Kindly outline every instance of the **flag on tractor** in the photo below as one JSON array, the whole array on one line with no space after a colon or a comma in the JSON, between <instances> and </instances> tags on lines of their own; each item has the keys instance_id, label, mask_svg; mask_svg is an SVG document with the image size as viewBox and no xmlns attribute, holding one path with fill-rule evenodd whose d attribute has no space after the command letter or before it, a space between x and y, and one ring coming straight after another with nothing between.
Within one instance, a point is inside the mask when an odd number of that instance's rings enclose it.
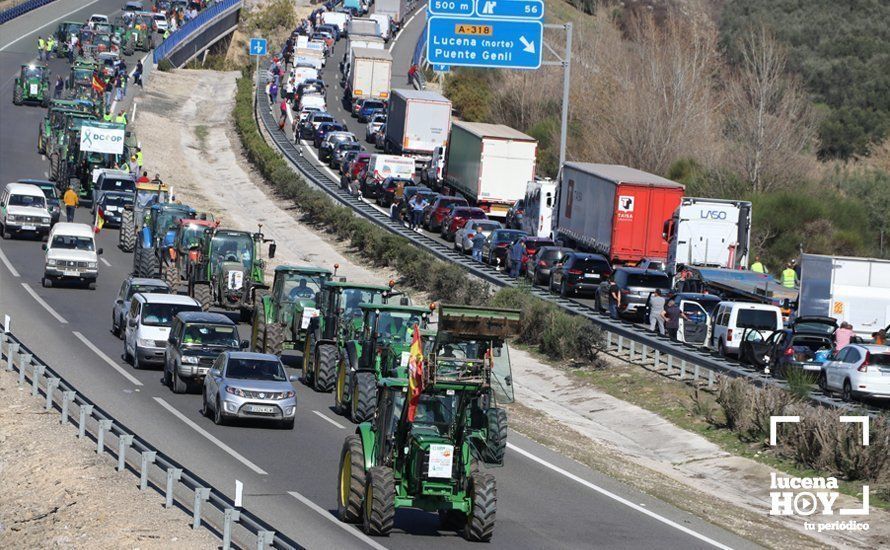
<instances>
[{"instance_id":1,"label":"flag on tractor","mask_svg":"<svg viewBox=\"0 0 890 550\"><path fill-rule=\"evenodd\" d=\"M104 93L105 85L97 74L94 73L92 79L92 88L98 93Z\"/></svg>"},{"instance_id":2,"label":"flag on tractor","mask_svg":"<svg viewBox=\"0 0 890 550\"><path fill-rule=\"evenodd\" d=\"M408 414L407 418L409 422L413 422L423 388L423 363L424 359L422 351L422 346L419 326L415 323L412 341L409 351L408 372Z\"/></svg>"},{"instance_id":3,"label":"flag on tractor","mask_svg":"<svg viewBox=\"0 0 890 550\"><path fill-rule=\"evenodd\" d=\"M104 212L101 207L97 207L95 220L94 227L94 233L98 234L104 225L105 223Z\"/></svg>"}]
</instances>

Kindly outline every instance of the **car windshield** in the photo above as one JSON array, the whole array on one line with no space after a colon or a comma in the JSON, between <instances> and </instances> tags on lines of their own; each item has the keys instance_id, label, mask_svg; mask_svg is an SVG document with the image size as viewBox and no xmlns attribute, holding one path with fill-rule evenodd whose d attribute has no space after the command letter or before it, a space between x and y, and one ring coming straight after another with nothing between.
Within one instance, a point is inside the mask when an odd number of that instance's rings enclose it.
<instances>
[{"instance_id":1,"label":"car windshield","mask_svg":"<svg viewBox=\"0 0 890 550\"><path fill-rule=\"evenodd\" d=\"M837 327L826 322L812 321L797 321L794 326L796 331L829 335L833 334Z\"/></svg>"},{"instance_id":2,"label":"car windshield","mask_svg":"<svg viewBox=\"0 0 890 550\"><path fill-rule=\"evenodd\" d=\"M436 208L447 208L451 207L455 205L466 206L468 202L464 199L460 198L441 198Z\"/></svg>"},{"instance_id":3,"label":"car windshield","mask_svg":"<svg viewBox=\"0 0 890 550\"><path fill-rule=\"evenodd\" d=\"M135 191L135 182L131 179L120 179L112 177L104 177L100 186L100 189L104 191Z\"/></svg>"},{"instance_id":4,"label":"car windshield","mask_svg":"<svg viewBox=\"0 0 890 550\"><path fill-rule=\"evenodd\" d=\"M152 294L170 294L170 290L168 286L140 284L132 284L128 290L127 299L128 301L135 293Z\"/></svg>"},{"instance_id":5,"label":"car windshield","mask_svg":"<svg viewBox=\"0 0 890 550\"><path fill-rule=\"evenodd\" d=\"M647 274L628 274L627 279L627 287L661 288L666 289L671 288L671 283L670 278L665 275Z\"/></svg>"},{"instance_id":6,"label":"car windshield","mask_svg":"<svg viewBox=\"0 0 890 550\"><path fill-rule=\"evenodd\" d=\"M57 190L53 184L42 184L38 186L44 194L45 198L50 199L50 198L54 199L57 198Z\"/></svg>"},{"instance_id":7,"label":"car windshield","mask_svg":"<svg viewBox=\"0 0 890 550\"><path fill-rule=\"evenodd\" d=\"M498 222L481 222L473 224L472 228L478 231L492 231L495 229L500 228L501 224Z\"/></svg>"},{"instance_id":8,"label":"car windshield","mask_svg":"<svg viewBox=\"0 0 890 550\"><path fill-rule=\"evenodd\" d=\"M157 202L160 200L158 191L154 190L138 190L136 196L136 203L139 209L143 209Z\"/></svg>"},{"instance_id":9,"label":"car windshield","mask_svg":"<svg viewBox=\"0 0 890 550\"><path fill-rule=\"evenodd\" d=\"M890 353L875 353L869 352L870 364L879 366L890 367Z\"/></svg>"},{"instance_id":10,"label":"car windshield","mask_svg":"<svg viewBox=\"0 0 890 550\"><path fill-rule=\"evenodd\" d=\"M250 359L232 358L230 357L227 363L225 377L231 379L248 380L279 381L283 382L288 379L280 363L281 362L264 359Z\"/></svg>"},{"instance_id":11,"label":"car windshield","mask_svg":"<svg viewBox=\"0 0 890 550\"><path fill-rule=\"evenodd\" d=\"M540 259L551 262L557 260L561 258L565 255L564 251L556 249L549 249L541 252ZM586 262L589 260L580 260L579 262L583 269L587 269Z\"/></svg>"},{"instance_id":12,"label":"car windshield","mask_svg":"<svg viewBox=\"0 0 890 550\"><path fill-rule=\"evenodd\" d=\"M514 230L506 230L504 231L499 231L495 237L495 241L500 243L503 242L509 242L526 235L526 233L522 231Z\"/></svg>"},{"instance_id":13,"label":"car windshield","mask_svg":"<svg viewBox=\"0 0 890 550\"><path fill-rule=\"evenodd\" d=\"M247 268L251 267L254 247L252 238L248 234L222 231L217 233L212 238L210 254L216 264L222 261L236 262L240 261Z\"/></svg>"},{"instance_id":14,"label":"car windshield","mask_svg":"<svg viewBox=\"0 0 890 550\"><path fill-rule=\"evenodd\" d=\"M384 105L382 102L378 101L367 100L362 103L362 110L383 109Z\"/></svg>"},{"instance_id":15,"label":"car windshield","mask_svg":"<svg viewBox=\"0 0 890 550\"><path fill-rule=\"evenodd\" d=\"M541 247L545 246L549 246L555 244L549 240L530 240L525 242L526 250L532 251L536 250Z\"/></svg>"},{"instance_id":16,"label":"car windshield","mask_svg":"<svg viewBox=\"0 0 890 550\"><path fill-rule=\"evenodd\" d=\"M210 346L239 347L237 330L234 326L201 324L194 323L186 325L183 335L182 343L185 345Z\"/></svg>"},{"instance_id":17,"label":"car windshield","mask_svg":"<svg viewBox=\"0 0 890 550\"><path fill-rule=\"evenodd\" d=\"M317 115L312 118L312 123L318 125L325 123L329 123L334 121L333 117L329 115Z\"/></svg>"},{"instance_id":18,"label":"car windshield","mask_svg":"<svg viewBox=\"0 0 890 550\"><path fill-rule=\"evenodd\" d=\"M284 283L283 295L284 299L292 302L302 298L313 298L320 289L325 276L314 274L289 273Z\"/></svg>"},{"instance_id":19,"label":"car windshield","mask_svg":"<svg viewBox=\"0 0 890 550\"><path fill-rule=\"evenodd\" d=\"M148 303L145 303L142 309L142 324L149 326L171 327L174 318L179 312L186 311L201 311L200 306L189 304Z\"/></svg>"},{"instance_id":20,"label":"car windshield","mask_svg":"<svg viewBox=\"0 0 890 550\"><path fill-rule=\"evenodd\" d=\"M779 312L770 310L748 309L739 309L736 324L739 329L748 328L760 330L775 330L781 325Z\"/></svg>"},{"instance_id":21,"label":"car windshield","mask_svg":"<svg viewBox=\"0 0 890 550\"><path fill-rule=\"evenodd\" d=\"M351 134L342 134L336 133L338 134L331 134L329 141L335 143L355 142L356 141L355 137Z\"/></svg>"},{"instance_id":22,"label":"car windshield","mask_svg":"<svg viewBox=\"0 0 890 550\"><path fill-rule=\"evenodd\" d=\"M50 248L59 249L80 250L87 251L91 251L95 250L93 238L67 235L54 235Z\"/></svg>"},{"instance_id":23,"label":"car windshield","mask_svg":"<svg viewBox=\"0 0 890 550\"><path fill-rule=\"evenodd\" d=\"M339 145L337 148L341 153L345 153L348 151L357 151L361 150L361 145L354 141L350 141Z\"/></svg>"},{"instance_id":24,"label":"car windshield","mask_svg":"<svg viewBox=\"0 0 890 550\"><path fill-rule=\"evenodd\" d=\"M43 196L16 194L11 194L9 198L9 206L35 207L36 208L46 208L46 204L45 197Z\"/></svg>"},{"instance_id":25,"label":"car windshield","mask_svg":"<svg viewBox=\"0 0 890 550\"><path fill-rule=\"evenodd\" d=\"M377 330L382 340L393 342L410 343L413 336L413 328L415 324L421 325L422 317L420 313L405 311L380 311L378 315Z\"/></svg>"},{"instance_id":26,"label":"car windshield","mask_svg":"<svg viewBox=\"0 0 890 550\"><path fill-rule=\"evenodd\" d=\"M454 421L454 415L456 408L457 395L439 394L432 395L424 393L420 397L415 413L414 422L415 425L424 425L436 427L440 433L446 432Z\"/></svg>"}]
</instances>

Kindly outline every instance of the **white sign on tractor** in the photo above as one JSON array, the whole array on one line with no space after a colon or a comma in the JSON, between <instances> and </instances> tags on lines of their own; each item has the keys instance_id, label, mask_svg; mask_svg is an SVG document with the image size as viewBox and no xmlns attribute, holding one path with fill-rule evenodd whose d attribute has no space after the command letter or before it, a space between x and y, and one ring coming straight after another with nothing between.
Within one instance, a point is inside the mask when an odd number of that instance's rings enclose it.
<instances>
[{"instance_id":1,"label":"white sign on tractor","mask_svg":"<svg viewBox=\"0 0 890 550\"><path fill-rule=\"evenodd\" d=\"M81 129L80 144L80 151L115 154L119 155L123 153L124 148L125 132L125 128L103 128L84 125Z\"/></svg>"}]
</instances>

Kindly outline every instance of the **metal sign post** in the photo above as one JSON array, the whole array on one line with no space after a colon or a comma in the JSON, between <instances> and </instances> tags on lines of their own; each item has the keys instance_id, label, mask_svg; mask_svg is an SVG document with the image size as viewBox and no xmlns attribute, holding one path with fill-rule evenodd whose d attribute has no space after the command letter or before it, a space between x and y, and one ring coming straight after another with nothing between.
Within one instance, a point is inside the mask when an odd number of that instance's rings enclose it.
<instances>
[{"instance_id":1,"label":"metal sign post","mask_svg":"<svg viewBox=\"0 0 890 550\"><path fill-rule=\"evenodd\" d=\"M570 74L572 49L572 22L562 24L545 24L544 27L551 29L563 29L566 33L566 40L565 49L561 58L545 41L543 45L558 61L543 61L541 64L551 66L562 66L564 70L561 121L560 141L559 164L559 171L563 167L566 158L567 138L568 112L570 91Z\"/></svg>"},{"instance_id":2,"label":"metal sign post","mask_svg":"<svg viewBox=\"0 0 890 550\"><path fill-rule=\"evenodd\" d=\"M263 38L251 38L249 45L249 54L255 56L256 62L255 79L255 85L257 89L259 86L259 61L261 56L265 56L267 53L267 40Z\"/></svg>"}]
</instances>

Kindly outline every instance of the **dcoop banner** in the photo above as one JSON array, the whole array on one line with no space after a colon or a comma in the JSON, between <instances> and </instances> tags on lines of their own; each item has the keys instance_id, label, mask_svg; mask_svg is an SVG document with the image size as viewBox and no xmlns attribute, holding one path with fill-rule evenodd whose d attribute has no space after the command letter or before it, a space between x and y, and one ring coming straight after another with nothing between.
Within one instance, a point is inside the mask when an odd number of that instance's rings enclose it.
<instances>
[{"instance_id":1,"label":"dcoop banner","mask_svg":"<svg viewBox=\"0 0 890 550\"><path fill-rule=\"evenodd\" d=\"M125 131L124 129L83 126L81 130L80 149L82 151L116 154L119 155L123 153L125 136Z\"/></svg>"}]
</instances>

